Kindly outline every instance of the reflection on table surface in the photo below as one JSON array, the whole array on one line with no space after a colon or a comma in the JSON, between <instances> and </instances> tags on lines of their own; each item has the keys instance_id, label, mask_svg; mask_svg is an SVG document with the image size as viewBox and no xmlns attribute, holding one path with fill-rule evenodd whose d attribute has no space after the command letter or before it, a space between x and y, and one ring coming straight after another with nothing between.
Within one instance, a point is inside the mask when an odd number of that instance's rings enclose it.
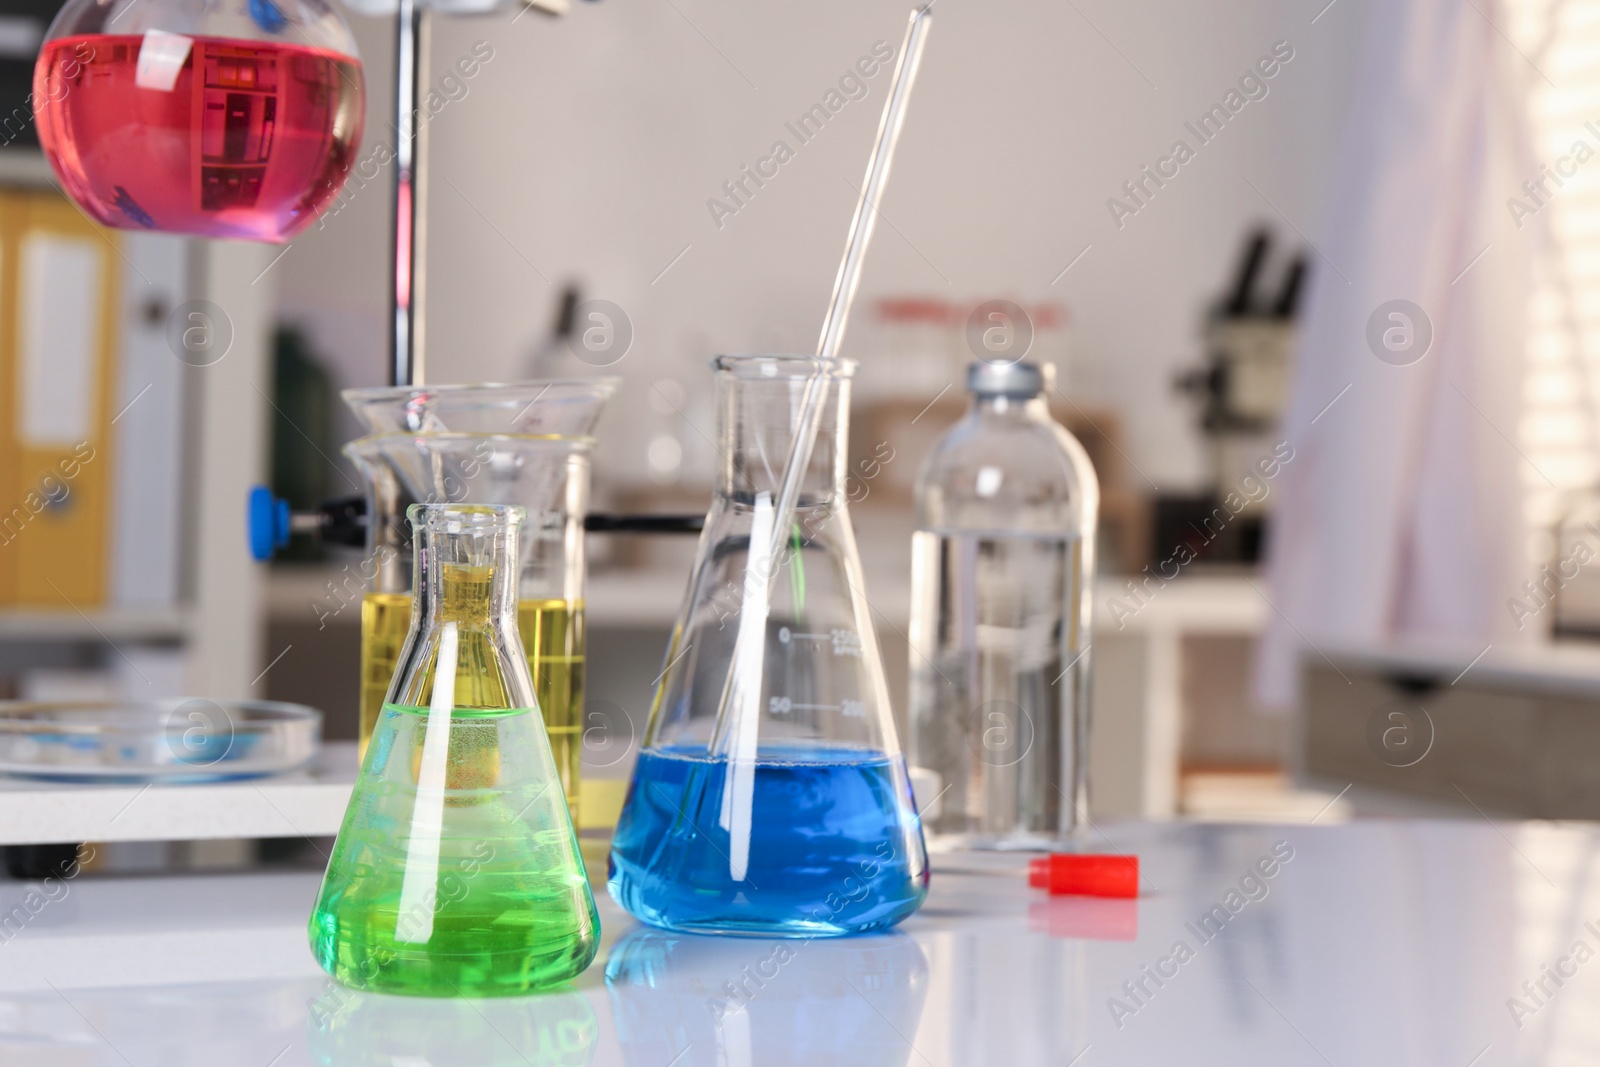
<instances>
[{"instance_id":1,"label":"reflection on table surface","mask_svg":"<svg viewBox=\"0 0 1600 1067\"><path fill-rule=\"evenodd\" d=\"M310 960L303 930L318 878L304 874L80 880L41 905L34 886L0 883L0 1062L10 1067L383 1065L397 1067L600 1064L632 1067L1009 1064L1291 1063L1455 1066L1600 1063L1600 831L1572 825L1384 821L1335 827L1128 826L1106 832L1142 857L1145 895L1135 902L1045 897L1025 888L1022 857L936 853L929 904L896 933L854 939L798 941L693 937L646 929L604 903L602 957L572 988L540 996L478 1001L423 1000L352 993L325 979Z\"/></svg>"},{"instance_id":2,"label":"reflection on table surface","mask_svg":"<svg viewBox=\"0 0 1600 1067\"><path fill-rule=\"evenodd\" d=\"M730 939L682 935L637 927L612 946L604 968L616 1031L628 1067L670 1063L738 1066L790 1062L888 1067L905 1064L913 1051L906 1040L918 1027L930 976L926 958L914 938L899 932L864 938L793 940Z\"/></svg>"}]
</instances>

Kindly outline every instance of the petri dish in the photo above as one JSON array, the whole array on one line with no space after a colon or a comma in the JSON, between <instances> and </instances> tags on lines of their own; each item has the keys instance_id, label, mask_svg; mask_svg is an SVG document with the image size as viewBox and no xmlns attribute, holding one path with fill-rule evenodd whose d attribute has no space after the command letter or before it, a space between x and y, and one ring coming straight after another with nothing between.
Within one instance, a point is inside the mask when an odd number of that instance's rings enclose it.
<instances>
[{"instance_id":1,"label":"petri dish","mask_svg":"<svg viewBox=\"0 0 1600 1067\"><path fill-rule=\"evenodd\" d=\"M296 770L311 762L319 747L322 713L302 705L267 701L221 702L195 698L157 702L80 701L64 702L0 701L0 776L79 782L195 782L249 778Z\"/></svg>"}]
</instances>

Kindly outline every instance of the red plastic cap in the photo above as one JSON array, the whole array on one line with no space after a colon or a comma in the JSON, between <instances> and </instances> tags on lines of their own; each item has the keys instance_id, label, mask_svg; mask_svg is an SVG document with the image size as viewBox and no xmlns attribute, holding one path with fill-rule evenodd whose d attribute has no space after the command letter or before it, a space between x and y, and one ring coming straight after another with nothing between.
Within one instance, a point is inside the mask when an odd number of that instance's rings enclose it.
<instances>
[{"instance_id":1,"label":"red plastic cap","mask_svg":"<svg viewBox=\"0 0 1600 1067\"><path fill-rule=\"evenodd\" d=\"M1050 880L1051 856L1030 859L1028 867L1028 880L1030 887L1048 889Z\"/></svg>"},{"instance_id":2,"label":"red plastic cap","mask_svg":"<svg viewBox=\"0 0 1600 1067\"><path fill-rule=\"evenodd\" d=\"M1138 860L1136 856L1100 855L1057 853L1031 860L1029 864L1029 883L1031 887L1047 889L1052 895L1078 895L1113 898L1132 898L1138 895Z\"/></svg>"}]
</instances>

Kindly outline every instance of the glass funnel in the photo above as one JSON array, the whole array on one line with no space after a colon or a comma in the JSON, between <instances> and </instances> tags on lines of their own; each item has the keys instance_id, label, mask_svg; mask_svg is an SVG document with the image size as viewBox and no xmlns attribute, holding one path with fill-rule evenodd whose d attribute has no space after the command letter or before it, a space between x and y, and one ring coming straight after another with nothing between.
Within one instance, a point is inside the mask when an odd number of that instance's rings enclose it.
<instances>
[{"instance_id":1,"label":"glass funnel","mask_svg":"<svg viewBox=\"0 0 1600 1067\"><path fill-rule=\"evenodd\" d=\"M927 870L923 838L895 731L848 512L845 487L848 390L853 365L799 357L742 356L715 360L722 463L686 598L672 637L611 854L610 891L617 901L644 922L677 930L806 937L845 934L891 926L915 911L926 894ZM807 378L820 372L829 378L823 420L783 551L772 559L774 503Z\"/></svg>"},{"instance_id":2,"label":"glass funnel","mask_svg":"<svg viewBox=\"0 0 1600 1067\"><path fill-rule=\"evenodd\" d=\"M330 203L345 181L361 138L365 109L363 69L349 27L325 0L69 0L51 24L35 67L33 97L42 148L67 194L93 219L116 228L283 242L308 226Z\"/></svg>"},{"instance_id":3,"label":"glass funnel","mask_svg":"<svg viewBox=\"0 0 1600 1067\"><path fill-rule=\"evenodd\" d=\"M435 996L512 995L565 982L587 968L598 948L598 922L572 823L564 801L518 633L516 580L517 537L522 508L420 503L408 509L419 547L415 565L418 594L400 664L367 751L309 924L312 949L322 967L343 984L361 990Z\"/></svg>"},{"instance_id":4,"label":"glass funnel","mask_svg":"<svg viewBox=\"0 0 1600 1067\"><path fill-rule=\"evenodd\" d=\"M438 432L589 436L621 380L614 377L589 379L547 379L508 384L475 384L379 387L343 390L343 400L370 433L434 433Z\"/></svg>"},{"instance_id":5,"label":"glass funnel","mask_svg":"<svg viewBox=\"0 0 1600 1067\"><path fill-rule=\"evenodd\" d=\"M376 435L351 442L344 450L364 474L369 491L368 534L374 543L375 587L362 599L361 738L370 738L394 672L412 614L411 591L401 580L410 551L409 530L386 519L402 501L519 505L528 514L519 531L515 586L520 634L562 784L576 810L581 756L581 723L585 652L583 589L585 570L583 521L587 506L592 438L442 433Z\"/></svg>"}]
</instances>

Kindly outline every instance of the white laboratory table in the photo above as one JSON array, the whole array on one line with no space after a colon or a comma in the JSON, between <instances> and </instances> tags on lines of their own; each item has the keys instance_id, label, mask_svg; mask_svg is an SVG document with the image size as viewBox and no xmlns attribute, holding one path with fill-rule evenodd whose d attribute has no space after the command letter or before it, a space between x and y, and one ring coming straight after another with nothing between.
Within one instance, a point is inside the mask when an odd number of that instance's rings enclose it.
<instances>
[{"instance_id":1,"label":"white laboratory table","mask_svg":"<svg viewBox=\"0 0 1600 1067\"><path fill-rule=\"evenodd\" d=\"M1129 825L1105 828L1105 842L1139 852L1147 886L1137 902L1044 897L1022 884L1022 858L964 853L937 855L929 903L896 933L838 941L788 942L672 936L641 928L602 899L603 949L569 992L497 1001L435 1001L355 994L328 982L308 955L304 925L319 879L304 873L98 879L91 874L51 888L54 898L0 936L0 1062L10 1067L298 1067L307 1063L428 1067L585 1064L660 1067L780 1065L996 1065L1271 1064L1487 1067L1600 1063L1600 933L1600 831L1593 826L1393 820L1322 826ZM13 915L35 886L2 883L0 909Z\"/></svg>"}]
</instances>

